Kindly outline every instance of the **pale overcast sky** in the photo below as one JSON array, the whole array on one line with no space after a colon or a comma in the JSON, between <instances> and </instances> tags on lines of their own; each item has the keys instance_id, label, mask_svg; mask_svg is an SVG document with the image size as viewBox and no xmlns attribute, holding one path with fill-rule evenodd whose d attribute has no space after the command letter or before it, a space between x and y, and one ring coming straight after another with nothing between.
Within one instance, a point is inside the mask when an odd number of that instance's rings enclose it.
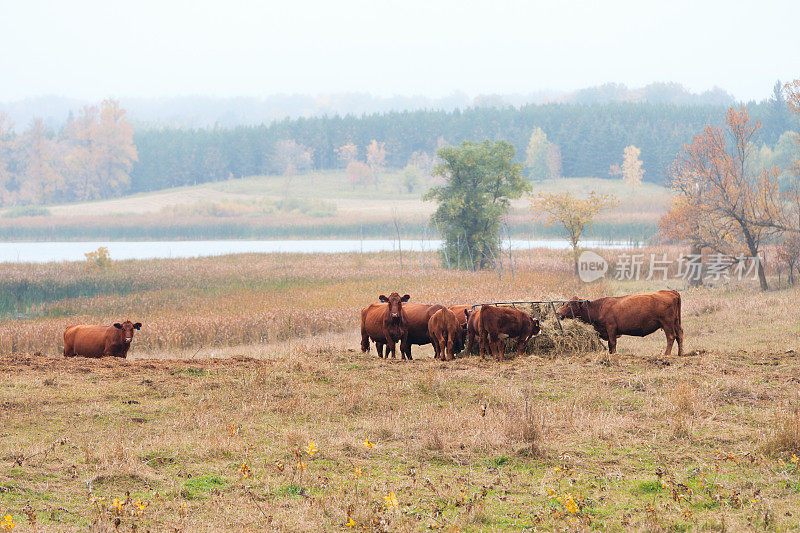
<instances>
[{"instance_id":1,"label":"pale overcast sky","mask_svg":"<svg viewBox=\"0 0 800 533\"><path fill-rule=\"evenodd\" d=\"M421 94L438 97L459 90L469 94L526 93L541 90L568 91L613 81L636 87L655 81L676 81L696 92L720 86L741 100L767 98L776 79L800 78L800 1L578 1L372 0L211 1L134 0L0 0L0 101L52 94L94 100L106 97L200 95L223 96L264 96L276 93L370 92L381 96Z\"/></svg>"}]
</instances>

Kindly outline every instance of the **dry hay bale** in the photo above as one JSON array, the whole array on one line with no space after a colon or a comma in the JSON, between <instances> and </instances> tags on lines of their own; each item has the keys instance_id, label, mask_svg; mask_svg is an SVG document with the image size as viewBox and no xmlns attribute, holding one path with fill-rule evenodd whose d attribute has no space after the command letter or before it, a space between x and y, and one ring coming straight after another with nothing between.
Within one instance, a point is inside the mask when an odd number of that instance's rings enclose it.
<instances>
[{"instance_id":1,"label":"dry hay bale","mask_svg":"<svg viewBox=\"0 0 800 533\"><path fill-rule=\"evenodd\" d=\"M517 304L516 308L522 311L528 312L531 316L540 320L541 331L540 335L530 340L525 350L525 354L533 354L548 358L554 358L560 355L566 355L590 352L605 349L599 336L593 327L578 320L570 319L561 320L562 331L552 309L549 304ZM511 353L516 352L517 342L513 339L506 339L505 344L505 353Z\"/></svg>"}]
</instances>

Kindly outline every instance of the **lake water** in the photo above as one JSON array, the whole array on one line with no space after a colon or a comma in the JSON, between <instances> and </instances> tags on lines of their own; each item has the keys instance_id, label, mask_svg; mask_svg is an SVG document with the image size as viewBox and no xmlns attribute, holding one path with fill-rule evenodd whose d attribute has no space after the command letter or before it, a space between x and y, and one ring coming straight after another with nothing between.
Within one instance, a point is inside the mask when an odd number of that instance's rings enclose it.
<instances>
[{"instance_id":1,"label":"lake water","mask_svg":"<svg viewBox=\"0 0 800 533\"><path fill-rule=\"evenodd\" d=\"M165 258L184 258L246 253L333 253L394 251L397 247L397 240L301 240L267 241L217 240L213 241L154 241L138 242L116 241L60 242L10 242L0 243L0 262L28 262L39 263L57 261L81 261L85 259L84 254L102 247L108 247L111 258L115 260ZM566 241L552 240L531 240L511 239L512 249L520 250L533 248L568 249L569 245ZM401 240L402 251L430 251L441 247L441 240ZM631 243L588 241L581 245L585 248L621 249L633 247Z\"/></svg>"}]
</instances>

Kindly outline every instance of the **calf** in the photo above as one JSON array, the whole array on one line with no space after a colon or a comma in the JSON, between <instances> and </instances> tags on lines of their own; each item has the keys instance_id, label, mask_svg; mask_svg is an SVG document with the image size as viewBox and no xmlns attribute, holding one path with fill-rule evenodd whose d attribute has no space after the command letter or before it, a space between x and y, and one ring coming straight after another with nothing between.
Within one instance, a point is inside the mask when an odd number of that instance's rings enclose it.
<instances>
[{"instance_id":1,"label":"calf","mask_svg":"<svg viewBox=\"0 0 800 533\"><path fill-rule=\"evenodd\" d=\"M74 325L67 328L64 333L64 353L65 357L80 356L97 358L104 356L120 357L125 358L132 342L135 330L140 330L142 323L134 323L127 320L121 323L116 323L111 326L87 325Z\"/></svg>"},{"instance_id":2,"label":"calf","mask_svg":"<svg viewBox=\"0 0 800 533\"><path fill-rule=\"evenodd\" d=\"M379 295L380 304L374 303L362 309L361 316L361 333L362 337L361 346L362 352L368 353L370 338L375 342L379 357L388 357L389 353L395 358L395 348L397 342L401 342L401 356L403 355L402 348L407 342L408 334L407 320L403 304L409 301L410 296L406 294L401 298L397 292L393 292L387 297L383 295ZM383 352L383 345L387 346L385 356Z\"/></svg>"},{"instance_id":3,"label":"calf","mask_svg":"<svg viewBox=\"0 0 800 533\"><path fill-rule=\"evenodd\" d=\"M653 293L615 297L605 297L590 301L582 300L574 297L557 311L559 318L575 318L592 325L602 339L607 340L609 353L615 353L617 339L623 335L644 337L662 328L665 333L667 341L665 355L670 355L674 341L678 341L678 355L683 356L683 331L681 323L681 296L676 290L664 290Z\"/></svg>"},{"instance_id":4,"label":"calf","mask_svg":"<svg viewBox=\"0 0 800 533\"><path fill-rule=\"evenodd\" d=\"M455 314L452 310L445 308L441 308L432 315L428 324L428 330L435 353L434 358L444 360L452 360L455 353L460 352L463 348L463 338L462 329L459 324Z\"/></svg>"},{"instance_id":5,"label":"calf","mask_svg":"<svg viewBox=\"0 0 800 533\"><path fill-rule=\"evenodd\" d=\"M538 335L541 331L539 321L526 313L512 308L483 305L476 320L481 353L481 357L490 349L497 361L503 361L503 350L502 341L506 338L516 338L518 342L518 354L522 356L527 343L531 337Z\"/></svg>"}]
</instances>

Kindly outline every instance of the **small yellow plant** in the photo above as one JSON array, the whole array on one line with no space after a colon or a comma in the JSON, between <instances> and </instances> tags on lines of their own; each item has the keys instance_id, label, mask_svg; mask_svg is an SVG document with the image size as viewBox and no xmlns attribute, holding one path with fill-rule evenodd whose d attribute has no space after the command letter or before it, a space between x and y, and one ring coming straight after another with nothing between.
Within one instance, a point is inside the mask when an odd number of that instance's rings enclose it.
<instances>
[{"instance_id":1,"label":"small yellow plant","mask_svg":"<svg viewBox=\"0 0 800 533\"><path fill-rule=\"evenodd\" d=\"M364 443L364 447L370 449L371 449L374 447L374 443L368 440L370 439L365 439Z\"/></svg>"},{"instance_id":2,"label":"small yellow plant","mask_svg":"<svg viewBox=\"0 0 800 533\"><path fill-rule=\"evenodd\" d=\"M388 495L384 497L387 509L391 510L395 510L399 508L399 502L394 491L391 491Z\"/></svg>"},{"instance_id":3,"label":"small yellow plant","mask_svg":"<svg viewBox=\"0 0 800 533\"><path fill-rule=\"evenodd\" d=\"M348 527L353 528L356 524L353 520L351 516L350 518L349 516L348 521L345 525Z\"/></svg>"},{"instance_id":4,"label":"small yellow plant","mask_svg":"<svg viewBox=\"0 0 800 533\"><path fill-rule=\"evenodd\" d=\"M351 474L351 478L354 479L360 479L362 476L362 471L360 467L354 467L353 473Z\"/></svg>"},{"instance_id":5,"label":"small yellow plant","mask_svg":"<svg viewBox=\"0 0 800 533\"><path fill-rule=\"evenodd\" d=\"M306 450L308 455L311 456L315 455L318 449L314 441L310 441L307 446L307 450Z\"/></svg>"},{"instance_id":6,"label":"small yellow plant","mask_svg":"<svg viewBox=\"0 0 800 533\"><path fill-rule=\"evenodd\" d=\"M579 510L578 506L572 494L568 493L562 497L557 497L556 500L563 505L566 510L573 516L577 514Z\"/></svg>"},{"instance_id":7,"label":"small yellow plant","mask_svg":"<svg viewBox=\"0 0 800 533\"><path fill-rule=\"evenodd\" d=\"M99 247L97 250L90 252L84 254L86 259L86 266L87 270L104 270L112 265L112 260L109 251L107 247Z\"/></svg>"},{"instance_id":8,"label":"small yellow plant","mask_svg":"<svg viewBox=\"0 0 800 533\"><path fill-rule=\"evenodd\" d=\"M0 521L0 527L8 531L13 530L16 525L14 521L13 522L13 518L10 514L6 514L2 521L1 523Z\"/></svg>"},{"instance_id":9,"label":"small yellow plant","mask_svg":"<svg viewBox=\"0 0 800 533\"><path fill-rule=\"evenodd\" d=\"M252 477L252 471L246 463L242 463L238 470L241 477L245 479Z\"/></svg>"}]
</instances>

